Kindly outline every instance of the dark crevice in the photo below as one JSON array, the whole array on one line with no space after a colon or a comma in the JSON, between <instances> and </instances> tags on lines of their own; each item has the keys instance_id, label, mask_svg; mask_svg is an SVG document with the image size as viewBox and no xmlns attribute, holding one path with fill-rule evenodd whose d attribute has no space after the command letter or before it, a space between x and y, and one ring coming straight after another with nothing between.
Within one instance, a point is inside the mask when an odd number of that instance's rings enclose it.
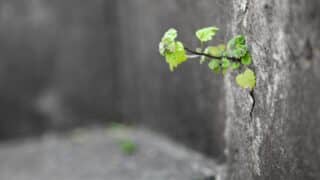
<instances>
[{"instance_id":1,"label":"dark crevice","mask_svg":"<svg viewBox=\"0 0 320 180\"><path fill-rule=\"evenodd\" d=\"M253 117L253 113L255 106L256 100L255 99L254 90L251 90L250 93L250 95L253 101L250 112L250 118L252 121Z\"/></svg>"},{"instance_id":2,"label":"dark crevice","mask_svg":"<svg viewBox=\"0 0 320 180\"><path fill-rule=\"evenodd\" d=\"M208 176L203 179L204 180L215 180L216 179L214 175L210 176Z\"/></svg>"},{"instance_id":3,"label":"dark crevice","mask_svg":"<svg viewBox=\"0 0 320 180\"><path fill-rule=\"evenodd\" d=\"M249 8L249 4L250 2L249 1L251 0L247 0L244 11L244 15L245 14L247 13Z\"/></svg>"}]
</instances>

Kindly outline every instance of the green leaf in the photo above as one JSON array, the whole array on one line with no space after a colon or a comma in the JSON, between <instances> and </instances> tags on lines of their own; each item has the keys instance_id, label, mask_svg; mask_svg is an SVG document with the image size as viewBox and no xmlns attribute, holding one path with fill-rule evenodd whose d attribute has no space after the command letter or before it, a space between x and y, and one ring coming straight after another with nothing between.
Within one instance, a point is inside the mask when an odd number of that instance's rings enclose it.
<instances>
[{"instance_id":1,"label":"green leaf","mask_svg":"<svg viewBox=\"0 0 320 180\"><path fill-rule=\"evenodd\" d=\"M252 70L248 69L246 69L245 72L244 72L240 74L236 77L236 81L239 86L245 89L248 88L251 90L255 87L256 82L256 78L255 74Z\"/></svg>"},{"instance_id":2,"label":"green leaf","mask_svg":"<svg viewBox=\"0 0 320 180\"><path fill-rule=\"evenodd\" d=\"M219 29L217 27L211 26L213 27L208 27L200 29L196 31L196 37L202 42L206 42L212 40L212 37L215 36L216 33Z\"/></svg>"},{"instance_id":3,"label":"green leaf","mask_svg":"<svg viewBox=\"0 0 320 180\"><path fill-rule=\"evenodd\" d=\"M249 52L248 52L242 57L241 58L241 63L244 65L250 65L252 62L252 58Z\"/></svg>"},{"instance_id":4,"label":"green leaf","mask_svg":"<svg viewBox=\"0 0 320 180\"><path fill-rule=\"evenodd\" d=\"M176 39L178 35L176 30L172 28L167 31L164 34L159 45L159 51L161 55L165 56L166 60L166 61L169 65L171 71L172 71L179 66L178 65L186 61L187 60L187 56L183 45L181 42L174 40Z\"/></svg>"},{"instance_id":5,"label":"green leaf","mask_svg":"<svg viewBox=\"0 0 320 180\"><path fill-rule=\"evenodd\" d=\"M165 40L169 40L174 41L177 37L177 30L173 28L170 28L170 29L166 31L162 39Z\"/></svg>"},{"instance_id":6,"label":"green leaf","mask_svg":"<svg viewBox=\"0 0 320 180\"><path fill-rule=\"evenodd\" d=\"M220 61L222 61L221 68L222 66L222 71L223 75L225 75L231 65L231 63L229 59L225 58L224 58Z\"/></svg>"},{"instance_id":7,"label":"green leaf","mask_svg":"<svg viewBox=\"0 0 320 180\"><path fill-rule=\"evenodd\" d=\"M244 56L247 53L248 49L246 43L245 37L241 35L237 35L239 36L236 36L229 41L227 45L227 50L228 56L234 57L236 58L240 58Z\"/></svg>"},{"instance_id":8,"label":"green leaf","mask_svg":"<svg viewBox=\"0 0 320 180\"><path fill-rule=\"evenodd\" d=\"M246 43L245 37L242 35L238 35L234 37L230 40L229 41L227 45L229 49L230 46L239 45L245 45Z\"/></svg>"},{"instance_id":9,"label":"green leaf","mask_svg":"<svg viewBox=\"0 0 320 180\"><path fill-rule=\"evenodd\" d=\"M118 143L120 148L123 153L127 155L131 155L135 153L137 150L137 144L133 141L130 139L120 139Z\"/></svg>"},{"instance_id":10,"label":"green leaf","mask_svg":"<svg viewBox=\"0 0 320 180\"><path fill-rule=\"evenodd\" d=\"M213 59L208 63L208 67L213 71L216 73L219 73L221 70L221 68L219 60Z\"/></svg>"},{"instance_id":11,"label":"green leaf","mask_svg":"<svg viewBox=\"0 0 320 180\"><path fill-rule=\"evenodd\" d=\"M231 64L231 68L234 70L238 69L240 67L240 63L238 62L234 62Z\"/></svg>"},{"instance_id":12,"label":"green leaf","mask_svg":"<svg viewBox=\"0 0 320 180\"><path fill-rule=\"evenodd\" d=\"M163 56L165 56L166 52L174 52L176 48L175 45L176 45L175 40L177 37L177 31L174 29L172 28L165 32L165 33L162 38L160 43L159 44L159 53Z\"/></svg>"},{"instance_id":13,"label":"green leaf","mask_svg":"<svg viewBox=\"0 0 320 180\"><path fill-rule=\"evenodd\" d=\"M205 62L206 58L205 56L201 56L200 59L200 64L204 64L202 63ZM208 49L207 47L204 51L205 54L208 54Z\"/></svg>"},{"instance_id":14,"label":"green leaf","mask_svg":"<svg viewBox=\"0 0 320 180\"><path fill-rule=\"evenodd\" d=\"M231 63L229 59L225 58L222 59L222 64L221 65L223 69L228 69L231 65Z\"/></svg>"},{"instance_id":15,"label":"green leaf","mask_svg":"<svg viewBox=\"0 0 320 180\"><path fill-rule=\"evenodd\" d=\"M206 48L207 51L210 55L219 57L223 56L224 53L226 49L226 46L223 44L219 44L221 45L214 46L210 46Z\"/></svg>"},{"instance_id":16,"label":"green leaf","mask_svg":"<svg viewBox=\"0 0 320 180\"><path fill-rule=\"evenodd\" d=\"M165 50L165 46L163 42L160 42L159 45L159 52L163 57L165 53L166 48Z\"/></svg>"},{"instance_id":17,"label":"green leaf","mask_svg":"<svg viewBox=\"0 0 320 180\"><path fill-rule=\"evenodd\" d=\"M180 42L176 42L175 45L175 50L172 52L167 52L165 53L166 61L169 65L171 71L172 71L179 66L177 65L179 65L187 60L186 52L185 52L183 44Z\"/></svg>"},{"instance_id":18,"label":"green leaf","mask_svg":"<svg viewBox=\"0 0 320 180\"><path fill-rule=\"evenodd\" d=\"M203 52L202 51L202 49L200 48L196 48L195 51L199 53Z\"/></svg>"}]
</instances>

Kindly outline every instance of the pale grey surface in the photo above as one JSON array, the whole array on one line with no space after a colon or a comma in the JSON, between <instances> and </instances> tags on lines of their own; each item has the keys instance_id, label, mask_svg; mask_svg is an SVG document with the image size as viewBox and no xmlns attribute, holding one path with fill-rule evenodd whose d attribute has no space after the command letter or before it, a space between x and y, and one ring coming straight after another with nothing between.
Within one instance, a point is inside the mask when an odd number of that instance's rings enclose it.
<instances>
[{"instance_id":1,"label":"pale grey surface","mask_svg":"<svg viewBox=\"0 0 320 180\"><path fill-rule=\"evenodd\" d=\"M48 135L40 139L28 140L21 144L18 142L0 145L0 179L3 180L152 180L187 180L202 179L205 177L216 173L217 166L214 162L204 158L200 155L175 144L164 138L144 130L127 130L123 129L119 130L91 129L93 130L78 130L66 136L62 136ZM124 155L117 145L118 140L130 137L138 145L138 150L133 156Z\"/></svg>"},{"instance_id":2,"label":"pale grey surface","mask_svg":"<svg viewBox=\"0 0 320 180\"><path fill-rule=\"evenodd\" d=\"M320 30L320 0L297 1L299 0L286 1L249 0L233 0L235 13L233 21L233 34L245 34L253 57L253 67L257 77L257 84L254 90L253 96L247 91L240 89L235 83L233 74L226 79L227 122L226 127L227 141L229 153L229 180L320 180L320 95L319 91L320 77Z\"/></svg>"}]
</instances>

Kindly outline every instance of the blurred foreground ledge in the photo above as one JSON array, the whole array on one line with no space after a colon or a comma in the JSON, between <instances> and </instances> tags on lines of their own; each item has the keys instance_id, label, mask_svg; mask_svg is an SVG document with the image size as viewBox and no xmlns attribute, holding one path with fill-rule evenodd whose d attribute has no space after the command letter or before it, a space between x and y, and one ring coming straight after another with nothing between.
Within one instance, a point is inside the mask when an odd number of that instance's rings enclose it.
<instances>
[{"instance_id":1,"label":"blurred foreground ledge","mask_svg":"<svg viewBox=\"0 0 320 180\"><path fill-rule=\"evenodd\" d=\"M95 128L89 129L79 129L65 135L47 135L40 139L30 139L23 142L16 142L0 144L0 179L23 180L83 180L152 180L199 180L216 175L218 170L221 169L216 163L206 158L201 155L176 144L165 138L143 129L118 128L100 129ZM132 141L136 147L135 151L130 155L125 153L123 149L119 146L119 142L125 139Z\"/></svg>"}]
</instances>

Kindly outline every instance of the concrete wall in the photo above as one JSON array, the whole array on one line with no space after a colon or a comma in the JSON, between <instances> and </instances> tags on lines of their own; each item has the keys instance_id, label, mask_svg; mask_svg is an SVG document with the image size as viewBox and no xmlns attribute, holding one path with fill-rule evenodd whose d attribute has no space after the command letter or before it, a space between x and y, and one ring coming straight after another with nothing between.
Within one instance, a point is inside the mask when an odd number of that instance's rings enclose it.
<instances>
[{"instance_id":1,"label":"concrete wall","mask_svg":"<svg viewBox=\"0 0 320 180\"><path fill-rule=\"evenodd\" d=\"M210 72L205 64L201 66L195 61L186 63L174 73L170 73L168 66L158 52L158 43L163 33L171 26L179 29L181 39L193 49L198 45L194 36L194 31L200 27L214 25L219 26L221 30L216 39L216 43L224 42L230 12L228 3L222 0L174 1L118 0L94 0L90 1L66 0L51 1L47 0L4 0L0 2L1 71L1 79L0 100L2 115L0 136L4 138L11 136L23 136L48 129L66 129L74 126L100 122L123 121L150 127L166 134L196 149L214 156L221 156L223 148L222 132L224 124L222 78Z\"/></svg>"},{"instance_id":2,"label":"concrete wall","mask_svg":"<svg viewBox=\"0 0 320 180\"><path fill-rule=\"evenodd\" d=\"M55 19L51 11L46 9L43 3L32 1L1 1L0 10L0 52L0 109L1 113L0 138L5 138L13 136L20 136L28 134L41 133L44 129L45 124L41 115L33 106L35 97L47 83L50 78L52 70L53 54L55 53L56 45L53 40L56 38L55 28Z\"/></svg>"},{"instance_id":3,"label":"concrete wall","mask_svg":"<svg viewBox=\"0 0 320 180\"><path fill-rule=\"evenodd\" d=\"M257 85L254 91L254 96L250 95L248 91L242 90L234 84L234 76L230 75L226 80L227 102L227 128L226 132L229 164L228 179L233 180L265 180L269 179L286 180L315 180L320 178L320 155L319 151L320 145L320 96L319 92L320 84L320 30L320 15L319 10L320 4L318 0L300 1L234 0L233 3L235 11L233 22L233 34L243 33L247 37L253 57L253 68L257 75Z\"/></svg>"},{"instance_id":4,"label":"concrete wall","mask_svg":"<svg viewBox=\"0 0 320 180\"><path fill-rule=\"evenodd\" d=\"M114 23L115 8L112 1L61 1L30 0L23 1L5 0L0 2L0 46L1 51L0 56L1 60L0 65L0 103L1 115L0 138L19 136L24 136L28 134L39 134L46 129L57 128L65 128L79 124L86 124L106 120L113 115L114 110L113 103L114 64L115 60L111 42L113 41L115 28Z\"/></svg>"}]
</instances>

